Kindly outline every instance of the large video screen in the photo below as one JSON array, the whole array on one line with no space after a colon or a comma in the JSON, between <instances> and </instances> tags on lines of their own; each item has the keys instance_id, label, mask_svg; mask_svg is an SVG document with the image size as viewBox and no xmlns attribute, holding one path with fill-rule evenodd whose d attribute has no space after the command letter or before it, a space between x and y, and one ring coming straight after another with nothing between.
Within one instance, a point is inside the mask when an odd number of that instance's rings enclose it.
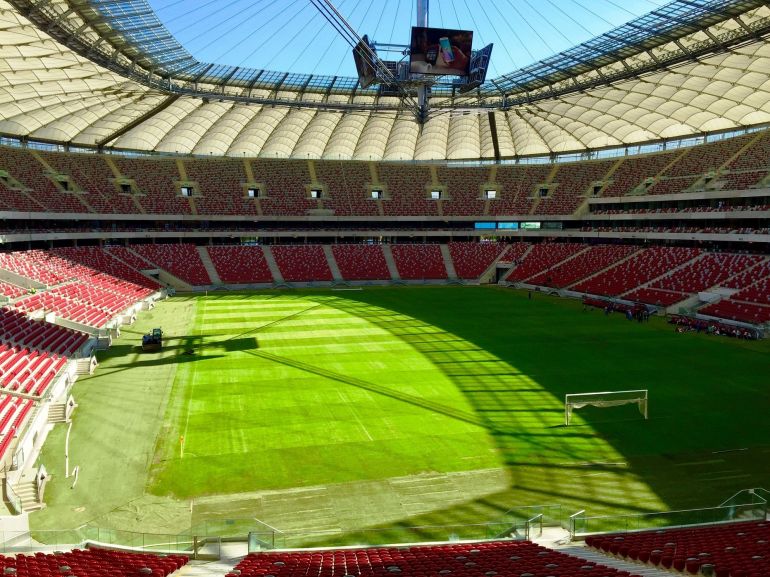
<instances>
[{"instance_id":1,"label":"large video screen","mask_svg":"<svg viewBox=\"0 0 770 577\"><path fill-rule=\"evenodd\" d=\"M470 69L473 35L473 31L418 27L413 27L410 48L410 72L418 74L468 76Z\"/></svg>"},{"instance_id":2,"label":"large video screen","mask_svg":"<svg viewBox=\"0 0 770 577\"><path fill-rule=\"evenodd\" d=\"M372 52L368 45L368 37L364 36L358 44L353 50L353 55L359 79L360 88L366 89L376 81L375 67L372 61Z\"/></svg>"}]
</instances>

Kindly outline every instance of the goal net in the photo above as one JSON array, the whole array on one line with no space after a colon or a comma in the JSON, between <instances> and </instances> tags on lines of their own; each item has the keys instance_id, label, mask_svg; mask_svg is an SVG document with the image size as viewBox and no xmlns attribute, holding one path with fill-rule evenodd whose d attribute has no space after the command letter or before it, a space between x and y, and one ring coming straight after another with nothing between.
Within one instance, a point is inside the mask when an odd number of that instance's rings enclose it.
<instances>
[{"instance_id":1,"label":"goal net","mask_svg":"<svg viewBox=\"0 0 770 577\"><path fill-rule=\"evenodd\" d=\"M646 420L648 417L648 390L636 390L605 392L599 392L572 394L565 395L565 424L570 425L573 410L587 406L604 407L613 407L628 404L637 404L640 412Z\"/></svg>"}]
</instances>

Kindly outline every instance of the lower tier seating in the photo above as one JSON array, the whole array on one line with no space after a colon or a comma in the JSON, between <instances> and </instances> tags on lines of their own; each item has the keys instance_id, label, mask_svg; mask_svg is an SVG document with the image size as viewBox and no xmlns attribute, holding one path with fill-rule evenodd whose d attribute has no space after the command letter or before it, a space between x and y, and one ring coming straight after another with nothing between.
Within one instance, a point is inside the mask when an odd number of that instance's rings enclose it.
<instances>
[{"instance_id":1,"label":"lower tier seating","mask_svg":"<svg viewBox=\"0 0 770 577\"><path fill-rule=\"evenodd\" d=\"M391 275L388 268L381 245L367 245L357 244L355 245L332 245L332 252L343 279L351 281L382 280L391 280Z\"/></svg>"},{"instance_id":2,"label":"lower tier seating","mask_svg":"<svg viewBox=\"0 0 770 577\"><path fill-rule=\"evenodd\" d=\"M541 243L533 246L532 250L525 256L520 264L510 273L506 279L511 282L524 281L541 273L550 269L561 262L574 256L587 247L583 244L553 243Z\"/></svg>"},{"instance_id":3,"label":"lower tier seating","mask_svg":"<svg viewBox=\"0 0 770 577\"><path fill-rule=\"evenodd\" d=\"M705 306L697 311L700 313L721 318L754 324L759 324L770 322L770 306L766 306L729 299L725 299L717 303Z\"/></svg>"},{"instance_id":4,"label":"lower tier seating","mask_svg":"<svg viewBox=\"0 0 770 577\"><path fill-rule=\"evenodd\" d=\"M150 262L166 270L180 279L192 285L210 285L211 281L195 246L191 244L143 244L141 245L133 245L131 249Z\"/></svg>"},{"instance_id":5,"label":"lower tier seating","mask_svg":"<svg viewBox=\"0 0 770 577\"><path fill-rule=\"evenodd\" d=\"M483 274L505 249L507 245L500 243L457 242L453 242L448 244L449 249L457 276L461 279L477 279Z\"/></svg>"},{"instance_id":6,"label":"lower tier seating","mask_svg":"<svg viewBox=\"0 0 770 577\"><path fill-rule=\"evenodd\" d=\"M690 574L697 574L706 565L710 565L715 577L767 577L770 573L769 543L770 539L770 522L753 521L725 524L595 536L587 537L585 544L612 555Z\"/></svg>"},{"instance_id":7,"label":"lower tier seating","mask_svg":"<svg viewBox=\"0 0 770 577\"><path fill-rule=\"evenodd\" d=\"M261 283L273 283L273 277L261 246L211 246L206 249L222 282L238 284Z\"/></svg>"},{"instance_id":8,"label":"lower tier seating","mask_svg":"<svg viewBox=\"0 0 770 577\"><path fill-rule=\"evenodd\" d=\"M169 555L163 556L150 554L97 549L75 550L68 552L58 552L54 554L36 553L32 555L0 556L0 569L6 574L10 574L7 568L14 568L18 577L76 576L81 577L130 577L145 575L149 577L168 577L189 562L187 556L177 555Z\"/></svg>"},{"instance_id":9,"label":"lower tier seating","mask_svg":"<svg viewBox=\"0 0 770 577\"><path fill-rule=\"evenodd\" d=\"M495 541L475 543L460 543L448 545L427 545L391 548L374 548L264 553L250 554L235 567L237 572L228 573L227 577L295 577L299 576L338 577L348 575L361 577L402 575L412 577L450 576L454 577L513 576L546 577L573 577L583 575L595 577L628 577L632 574L543 547L528 541Z\"/></svg>"},{"instance_id":10,"label":"lower tier seating","mask_svg":"<svg viewBox=\"0 0 770 577\"><path fill-rule=\"evenodd\" d=\"M442 253L439 245L396 244L391 247L392 254L401 279L405 280L446 279L447 275Z\"/></svg>"},{"instance_id":11,"label":"lower tier seating","mask_svg":"<svg viewBox=\"0 0 770 577\"><path fill-rule=\"evenodd\" d=\"M270 248L285 281L292 282L332 281L332 273L322 246L317 245L288 245L284 246L274 246Z\"/></svg>"}]
</instances>

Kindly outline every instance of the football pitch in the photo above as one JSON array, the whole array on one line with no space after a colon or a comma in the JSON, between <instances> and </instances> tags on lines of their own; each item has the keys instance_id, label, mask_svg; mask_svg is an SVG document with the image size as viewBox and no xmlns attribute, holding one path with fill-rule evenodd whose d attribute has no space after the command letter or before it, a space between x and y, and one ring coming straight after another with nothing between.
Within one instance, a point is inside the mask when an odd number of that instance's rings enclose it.
<instances>
[{"instance_id":1,"label":"football pitch","mask_svg":"<svg viewBox=\"0 0 770 577\"><path fill-rule=\"evenodd\" d=\"M581 308L581 303L492 287L398 287L343 291L224 293L174 297L143 314L100 359L96 374L78 381L73 392L79 404L72 429L71 462L82 467L76 488L63 475L64 426L54 428L40 458L52 474L46 497L49 507L31 516L30 523L44 541L46 531L91 526L149 533L232 532L260 521L289 534L336 537L352 533L359 541L396 542L412 527L423 527L426 539L443 534L427 527L475 525L500 521L510 509L550 504L564 516L585 508L589 514L634 513L717 505L742 488L770 486L770 348L766 342L748 342L695 334L678 335L659 318L645 325ZM645 422L635 406L578 410L569 428L564 426L564 393L648 388L651 418ZM142 353L137 346L144 331L161 325L167 338L162 353Z\"/></svg>"}]
</instances>

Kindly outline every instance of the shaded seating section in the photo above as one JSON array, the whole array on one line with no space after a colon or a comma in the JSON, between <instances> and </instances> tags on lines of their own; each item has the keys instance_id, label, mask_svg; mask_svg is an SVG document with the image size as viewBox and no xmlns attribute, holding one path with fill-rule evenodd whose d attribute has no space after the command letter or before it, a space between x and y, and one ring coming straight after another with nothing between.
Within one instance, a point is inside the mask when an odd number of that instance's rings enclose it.
<instances>
[{"instance_id":1,"label":"shaded seating section","mask_svg":"<svg viewBox=\"0 0 770 577\"><path fill-rule=\"evenodd\" d=\"M502 188L498 192L500 199L490 203L490 214L501 216L512 215L529 215L538 185L545 183L551 170L551 166L543 165L503 165L498 168L496 179Z\"/></svg>"},{"instance_id":2,"label":"shaded seating section","mask_svg":"<svg viewBox=\"0 0 770 577\"><path fill-rule=\"evenodd\" d=\"M565 260L574 256L587 247L583 244L555 243L544 242L533 246L532 250L525 256L523 260L508 276L505 280L512 282L520 282L540 274L544 272Z\"/></svg>"},{"instance_id":3,"label":"shaded seating section","mask_svg":"<svg viewBox=\"0 0 770 577\"><path fill-rule=\"evenodd\" d=\"M311 184L311 178L308 170L307 161L293 160L279 160L262 159L250 161L256 181L264 183L267 189L267 197L259 200L264 215L273 215L294 216L305 215L308 210L321 208L318 200L308 198L306 187Z\"/></svg>"},{"instance_id":4,"label":"shaded seating section","mask_svg":"<svg viewBox=\"0 0 770 577\"><path fill-rule=\"evenodd\" d=\"M142 244L140 245L132 245L131 249L151 263L167 271L183 281L193 285L209 285L211 281L195 246L191 244Z\"/></svg>"},{"instance_id":5,"label":"shaded seating section","mask_svg":"<svg viewBox=\"0 0 770 577\"><path fill-rule=\"evenodd\" d=\"M691 574L697 574L706 565L710 565L715 577L765 577L770 574L770 556L767 551L770 540L770 523L763 521L752 521L695 527L590 536L585 539L587 545L610 555Z\"/></svg>"},{"instance_id":6,"label":"shaded seating section","mask_svg":"<svg viewBox=\"0 0 770 577\"><path fill-rule=\"evenodd\" d=\"M464 168L438 167L437 171L439 182L446 185L449 200L442 202L443 215L454 216L484 215L485 201L482 197L482 185L488 180L489 168Z\"/></svg>"},{"instance_id":7,"label":"shaded seating section","mask_svg":"<svg viewBox=\"0 0 770 577\"><path fill-rule=\"evenodd\" d=\"M506 249L507 245L500 243L478 242L450 242L448 246L458 278L465 279L478 279L492 264L501 254Z\"/></svg>"},{"instance_id":8,"label":"shaded seating section","mask_svg":"<svg viewBox=\"0 0 770 577\"><path fill-rule=\"evenodd\" d=\"M609 178L609 183L600 194L604 197L623 196L630 193L642 185L646 179L654 177L662 171L670 163L674 160L676 153L656 153L634 157L627 157Z\"/></svg>"},{"instance_id":9,"label":"shaded seating section","mask_svg":"<svg viewBox=\"0 0 770 577\"><path fill-rule=\"evenodd\" d=\"M698 312L707 315L743 322L754 324L759 324L770 322L770 306L766 306L750 303L737 301L732 299L726 299L714 304L708 305L698 310Z\"/></svg>"},{"instance_id":10,"label":"shaded seating section","mask_svg":"<svg viewBox=\"0 0 770 577\"><path fill-rule=\"evenodd\" d=\"M392 255L401 279L406 280L430 280L447 279L447 273L440 246L436 244L419 245L415 244L397 244L391 246Z\"/></svg>"},{"instance_id":11,"label":"shaded seating section","mask_svg":"<svg viewBox=\"0 0 770 577\"><path fill-rule=\"evenodd\" d=\"M192 214L189 198L183 198L175 183L181 180L175 160L169 159L151 159L125 158L116 156L114 160L122 175L135 181L139 190L139 195L136 197L145 212L155 214Z\"/></svg>"},{"instance_id":12,"label":"shaded seating section","mask_svg":"<svg viewBox=\"0 0 770 577\"><path fill-rule=\"evenodd\" d=\"M320 245L280 245L271 247L271 251L285 281L294 282L330 281L333 279L324 250Z\"/></svg>"},{"instance_id":13,"label":"shaded seating section","mask_svg":"<svg viewBox=\"0 0 770 577\"><path fill-rule=\"evenodd\" d=\"M197 182L200 188L200 196L194 199L198 214L217 215L257 215L256 206L253 199L245 198L245 191L243 185L247 180L242 160L228 159L184 159L188 181Z\"/></svg>"},{"instance_id":14,"label":"shaded seating section","mask_svg":"<svg viewBox=\"0 0 770 577\"><path fill-rule=\"evenodd\" d=\"M747 281L757 281L744 287L738 292L730 297L736 300L746 301L766 305L770 305L770 261L766 261L761 265L747 272Z\"/></svg>"},{"instance_id":15,"label":"shaded seating section","mask_svg":"<svg viewBox=\"0 0 770 577\"><path fill-rule=\"evenodd\" d=\"M139 286L154 290L160 288L160 284L144 275L122 261L115 258L107 251L98 247L69 247L54 249L53 253L62 257L79 263L96 270L101 271ZM138 291L139 299L152 291Z\"/></svg>"},{"instance_id":16,"label":"shaded seating section","mask_svg":"<svg viewBox=\"0 0 770 577\"><path fill-rule=\"evenodd\" d=\"M739 155L729 163L728 169L732 171L739 170L764 169L767 173L768 165L768 158L770 158L770 131L763 131L756 140Z\"/></svg>"},{"instance_id":17,"label":"shaded seating section","mask_svg":"<svg viewBox=\"0 0 770 577\"><path fill-rule=\"evenodd\" d=\"M658 277L700 255L700 249L681 247L650 247L643 250L629 259L597 275L579 283L571 288L577 291L606 296L617 296L636 288Z\"/></svg>"},{"instance_id":18,"label":"shaded seating section","mask_svg":"<svg viewBox=\"0 0 770 577\"><path fill-rule=\"evenodd\" d=\"M372 200L370 190L368 197L365 184L372 181L368 163L358 162L324 161L316 164L316 174L319 181L327 187L328 198L323 200L323 205L325 209L333 210L335 215L350 215L375 216L379 214L376 200Z\"/></svg>"},{"instance_id":19,"label":"shaded seating section","mask_svg":"<svg viewBox=\"0 0 770 577\"><path fill-rule=\"evenodd\" d=\"M755 255L745 255L726 253L710 253L650 285L651 288L655 288L688 293L695 293L720 284L723 281L760 262L762 257Z\"/></svg>"},{"instance_id":20,"label":"shaded seating section","mask_svg":"<svg viewBox=\"0 0 770 577\"><path fill-rule=\"evenodd\" d=\"M623 299L659 306L663 306L667 307L684 300L690 295L682 292L642 287L624 295Z\"/></svg>"},{"instance_id":21,"label":"shaded seating section","mask_svg":"<svg viewBox=\"0 0 770 577\"><path fill-rule=\"evenodd\" d=\"M383 252L381 245L367 245L358 244L354 245L332 245L332 252L343 279L351 281L380 280L392 280Z\"/></svg>"},{"instance_id":22,"label":"shaded seating section","mask_svg":"<svg viewBox=\"0 0 770 577\"><path fill-rule=\"evenodd\" d=\"M378 167L380 180L387 185L391 198L382 202L384 214L389 216L438 215L438 202L428 199L428 191L425 187L431 184L431 177L429 168L425 166L382 164Z\"/></svg>"},{"instance_id":23,"label":"shaded seating section","mask_svg":"<svg viewBox=\"0 0 770 577\"><path fill-rule=\"evenodd\" d=\"M71 154L55 152L39 151L39 153L46 161L50 165L61 173L71 177L84 193L83 198L94 211L99 213L130 214L138 211L130 195L117 193L113 182L114 176L103 156L91 154ZM87 207L79 206L79 212L87 212Z\"/></svg>"},{"instance_id":24,"label":"shaded seating section","mask_svg":"<svg viewBox=\"0 0 770 577\"><path fill-rule=\"evenodd\" d=\"M528 282L534 284L559 288L566 287L607 267L627 257L637 251L637 247L626 245L597 245L567 261L549 270L531 278Z\"/></svg>"},{"instance_id":25,"label":"shaded seating section","mask_svg":"<svg viewBox=\"0 0 770 577\"><path fill-rule=\"evenodd\" d=\"M46 577L50 576L95 577L165 577L171 575L187 563L188 557L180 555L158 555L97 549L80 550L76 549L68 552L58 552L54 554L36 553L32 555L0 556L0 569L7 574L7 568L15 568L15 574L21 577Z\"/></svg>"},{"instance_id":26,"label":"shaded seating section","mask_svg":"<svg viewBox=\"0 0 770 577\"><path fill-rule=\"evenodd\" d=\"M273 278L261 246L212 246L207 248L211 260L221 280L226 283L244 284L253 283L273 283Z\"/></svg>"},{"instance_id":27,"label":"shaded seating section","mask_svg":"<svg viewBox=\"0 0 770 577\"><path fill-rule=\"evenodd\" d=\"M597 181L602 181L615 161L595 161L591 162L579 162L560 165L553 180L555 186L549 196L540 200L535 210L535 214L554 214L569 215L574 213L587 196L592 196L592 184Z\"/></svg>"},{"instance_id":28,"label":"shaded seating section","mask_svg":"<svg viewBox=\"0 0 770 577\"><path fill-rule=\"evenodd\" d=\"M251 553L234 568L240 573L228 573L226 577L265 577L269 575L276 577L295 577L300 575L323 577L351 575L363 577L402 575L413 577L429 577L439 575L449 575L453 577L514 576L547 577L574 577L580 575L599 577L628 576L632 574L543 547L528 541L495 541L497 542L460 543L445 545L423 545L393 548L373 548L264 553Z\"/></svg>"}]
</instances>

